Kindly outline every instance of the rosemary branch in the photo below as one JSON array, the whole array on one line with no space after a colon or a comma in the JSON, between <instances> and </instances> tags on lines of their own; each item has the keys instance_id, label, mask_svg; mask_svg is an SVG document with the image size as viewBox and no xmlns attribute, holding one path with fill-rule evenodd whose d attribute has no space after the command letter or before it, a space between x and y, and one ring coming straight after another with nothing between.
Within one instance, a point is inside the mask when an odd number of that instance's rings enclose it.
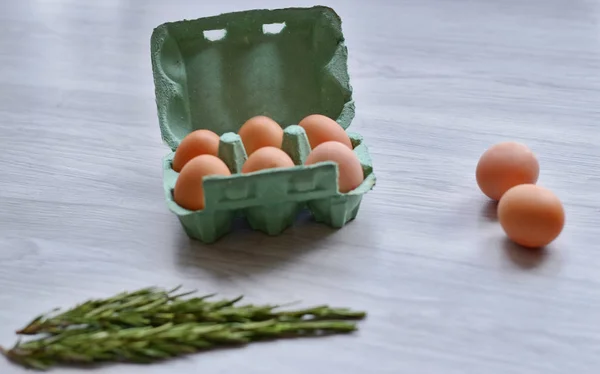
<instances>
[{"instance_id":1,"label":"rosemary branch","mask_svg":"<svg viewBox=\"0 0 600 374\"><path fill-rule=\"evenodd\" d=\"M220 347L242 346L254 341L279 338L347 333L354 331L357 327L354 323L343 321L300 321L284 322L276 320L269 320L258 322L234 323L199 323L195 322L179 324L168 323L157 327L150 326L108 331L66 330L58 334L23 343L19 342L12 348L3 352L9 359L26 367L41 370L46 370L57 364L88 364L104 362L123 362L148 363Z\"/></svg>"},{"instance_id":2,"label":"rosemary branch","mask_svg":"<svg viewBox=\"0 0 600 374\"><path fill-rule=\"evenodd\" d=\"M69 327L84 327L90 330L106 330L148 326L161 326L167 323L179 324L194 322L233 323L264 321L275 319L281 321L316 320L357 320L365 317L365 313L344 308L332 308L326 305L291 311L278 311L279 305L236 305L243 297L214 301L208 301L214 294L188 298L195 291L177 294L179 287L169 291L155 288L146 288L131 292L124 292L112 297L104 299L90 300L61 313L54 313L38 316L26 326L16 332L25 336L41 333L57 334Z\"/></svg>"},{"instance_id":3,"label":"rosemary branch","mask_svg":"<svg viewBox=\"0 0 600 374\"><path fill-rule=\"evenodd\" d=\"M166 290L151 287L131 292L124 292L108 298L89 300L63 312L56 310L48 314L38 316L16 333L23 335L44 334L40 338L24 342L19 341L10 349L0 348L0 352L12 361L29 368L45 370L59 364L88 364L104 362L125 362L148 363L215 348L241 346L259 340L348 333L357 329L356 323L347 321L363 319L367 313L344 308L332 308L326 305L296 310L279 310L282 305L236 305L243 297L211 301L214 294L197 297L190 297L194 292L177 293L180 289Z\"/></svg>"}]
</instances>

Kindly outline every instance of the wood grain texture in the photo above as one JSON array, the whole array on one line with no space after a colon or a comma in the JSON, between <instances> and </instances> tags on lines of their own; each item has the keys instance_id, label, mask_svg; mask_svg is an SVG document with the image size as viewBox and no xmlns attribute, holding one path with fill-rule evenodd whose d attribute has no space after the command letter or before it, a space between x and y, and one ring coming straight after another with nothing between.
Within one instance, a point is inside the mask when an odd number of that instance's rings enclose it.
<instances>
[{"instance_id":1,"label":"wood grain texture","mask_svg":"<svg viewBox=\"0 0 600 374\"><path fill-rule=\"evenodd\" d=\"M596 373L600 364L600 259L598 255L600 198L600 106L600 3L594 0L425 0L323 1L341 14L350 55L350 70L358 112L352 129L363 134L372 154L379 184L365 197L357 220L336 232L305 219L276 239L244 229L209 247L189 241L164 203L161 186L161 158L168 150L161 142L156 115L149 51L151 29L163 22L245 9L314 5L308 0L223 1L45 0L3 1L0 21L0 344L9 345L15 341L13 331L38 313L86 299L153 284L185 286L228 296L244 293L252 302L304 301L305 305L325 303L368 309L370 316L356 335L307 341L303 340L269 343L199 355L154 366L107 366L96 373L307 373L426 373L465 374ZM527 142L541 159L541 184L555 191L565 203L567 218L564 233L544 252L523 252L506 242L489 204L477 189L473 175L478 156L491 144L508 138ZM11 374L27 372L0 360L0 373ZM84 373L77 369L57 369L61 373Z\"/></svg>"}]
</instances>

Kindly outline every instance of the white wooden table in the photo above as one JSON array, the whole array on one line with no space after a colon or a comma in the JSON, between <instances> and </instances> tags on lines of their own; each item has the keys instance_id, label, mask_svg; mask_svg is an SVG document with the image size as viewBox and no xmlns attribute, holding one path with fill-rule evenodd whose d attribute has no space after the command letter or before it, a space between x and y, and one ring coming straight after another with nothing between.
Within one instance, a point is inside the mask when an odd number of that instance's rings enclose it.
<instances>
[{"instance_id":1,"label":"white wooden table","mask_svg":"<svg viewBox=\"0 0 600 374\"><path fill-rule=\"evenodd\" d=\"M15 340L14 330L39 313L88 299L151 285L167 287L178 285L228 296L245 294L249 301L271 303L301 300L307 305L324 303L367 309L370 314L357 334L323 339L283 341L208 353L151 366L114 365L95 370L99 373L358 373L531 374L597 373L600 362L600 234L598 230L600 207L600 3L592 0L483 0L323 1L341 15L350 55L350 71L358 113L351 129L363 134L374 158L377 186L365 197L357 220L337 232L305 219L276 239L244 229L209 247L188 240L175 217L166 209L161 184L161 157L168 152L160 140L149 55L151 29L164 22L244 9L315 5L309 0L250 1L4 0L0 2L0 327L0 344L11 345ZM567 218L564 233L544 252L527 252L508 244L484 197L477 189L473 172L479 156L489 145L506 139L524 141L538 154L541 165L540 183L556 192L564 202ZM26 372L0 359L2 374ZM59 369L58 373L84 373L81 369Z\"/></svg>"}]
</instances>

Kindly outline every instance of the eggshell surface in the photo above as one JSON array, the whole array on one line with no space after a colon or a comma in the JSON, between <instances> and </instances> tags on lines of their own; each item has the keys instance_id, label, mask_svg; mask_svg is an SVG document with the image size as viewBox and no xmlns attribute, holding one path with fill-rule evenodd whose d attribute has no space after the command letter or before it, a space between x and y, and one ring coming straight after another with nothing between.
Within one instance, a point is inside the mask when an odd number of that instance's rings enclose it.
<instances>
[{"instance_id":1,"label":"eggshell surface","mask_svg":"<svg viewBox=\"0 0 600 374\"><path fill-rule=\"evenodd\" d=\"M216 156L218 156L218 151L220 140L219 135L209 130L201 129L189 133L181 142L175 152L172 164L173 169L177 172L180 172L185 164L195 157L205 154Z\"/></svg>"},{"instance_id":2,"label":"eggshell surface","mask_svg":"<svg viewBox=\"0 0 600 374\"><path fill-rule=\"evenodd\" d=\"M482 154L476 168L476 178L478 186L485 195L494 200L499 200L505 192L516 185L525 184L535 184L539 176L539 163L535 155L526 145L515 142L502 142L491 147Z\"/></svg>"},{"instance_id":3,"label":"eggshell surface","mask_svg":"<svg viewBox=\"0 0 600 374\"><path fill-rule=\"evenodd\" d=\"M313 149L323 143L330 141L336 141L343 144L351 150L353 149L351 141L344 129L334 120L324 115L314 114L315 115L310 115L301 120L298 125L304 129L307 135L311 149Z\"/></svg>"},{"instance_id":4,"label":"eggshell surface","mask_svg":"<svg viewBox=\"0 0 600 374\"><path fill-rule=\"evenodd\" d=\"M242 166L242 173L248 173L260 170L275 168L293 167L295 166L289 155L279 148L271 147L263 147L251 154Z\"/></svg>"},{"instance_id":5,"label":"eggshell surface","mask_svg":"<svg viewBox=\"0 0 600 374\"><path fill-rule=\"evenodd\" d=\"M360 161L355 153L345 145L336 141L328 141L320 144L311 151L305 162L306 165L311 165L320 162L331 161L337 163L338 167L338 188L341 193L346 193L355 189L364 181L364 173Z\"/></svg>"},{"instance_id":6,"label":"eggshell surface","mask_svg":"<svg viewBox=\"0 0 600 374\"><path fill-rule=\"evenodd\" d=\"M256 116L245 122L238 132L239 137L240 136L246 152L248 156L249 156L257 150L264 147L270 147L281 148L284 132L280 125L272 119L265 116Z\"/></svg>"},{"instance_id":7,"label":"eggshell surface","mask_svg":"<svg viewBox=\"0 0 600 374\"><path fill-rule=\"evenodd\" d=\"M205 206L205 200L203 188L203 178L207 176L216 175L231 175L230 171L225 163L217 157L212 155L200 155L187 162L181 171L176 181L173 193L173 197L176 203L182 207L189 210L202 210Z\"/></svg>"},{"instance_id":8,"label":"eggshell surface","mask_svg":"<svg viewBox=\"0 0 600 374\"><path fill-rule=\"evenodd\" d=\"M551 191L543 187L532 184L522 184L509 189L502 197L498 204L498 219L507 236L516 243L524 247L537 248L546 246L558 237L563 230L565 219L564 207L558 197Z\"/></svg>"}]
</instances>

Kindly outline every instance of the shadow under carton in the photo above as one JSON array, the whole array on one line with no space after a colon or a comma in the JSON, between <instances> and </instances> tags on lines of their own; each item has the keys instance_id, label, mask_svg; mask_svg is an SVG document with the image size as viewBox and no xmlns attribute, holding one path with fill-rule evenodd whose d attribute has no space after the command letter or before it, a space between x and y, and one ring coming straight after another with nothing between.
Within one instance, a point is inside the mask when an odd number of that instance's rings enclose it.
<instances>
[{"instance_id":1,"label":"shadow under carton","mask_svg":"<svg viewBox=\"0 0 600 374\"><path fill-rule=\"evenodd\" d=\"M308 115L318 113L334 119L346 130L354 118L354 105L347 67L347 52L338 15L330 8L318 6L310 8L292 8L273 10L253 10L163 24L154 30L151 40L151 55L158 115L162 138L172 151L163 160L163 176L165 196L169 209L177 215L188 236L210 244L231 231L234 218L244 215L252 228L273 235L278 235L293 223L300 210L308 208L317 221L339 228L356 217L363 195L374 187L376 181L367 147L358 133L348 133L364 170L365 180L358 188L345 194L339 193L337 183L338 169L336 163L329 162L308 166L302 165L311 150L304 130L295 124ZM188 211L173 201L173 189L178 175L171 167L174 152L184 136L197 129L208 129L220 135L219 156L231 170L232 176L205 177L203 184L207 206L201 211ZM257 115L264 115L276 120L284 129L283 149L297 165L293 168L264 170L243 175L239 173L247 156L240 138L236 133L246 120Z\"/></svg>"}]
</instances>

